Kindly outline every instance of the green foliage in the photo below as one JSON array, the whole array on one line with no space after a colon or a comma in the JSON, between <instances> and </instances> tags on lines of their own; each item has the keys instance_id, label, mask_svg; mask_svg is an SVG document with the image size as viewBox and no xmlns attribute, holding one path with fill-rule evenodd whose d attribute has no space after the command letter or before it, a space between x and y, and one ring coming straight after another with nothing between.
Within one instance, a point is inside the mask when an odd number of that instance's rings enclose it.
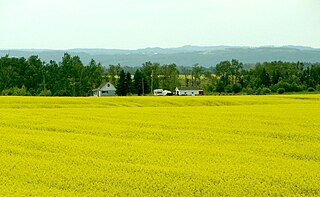
<instances>
[{"instance_id":1,"label":"green foliage","mask_svg":"<svg viewBox=\"0 0 320 197\"><path fill-rule=\"evenodd\" d=\"M83 64L78 56L72 56L66 53L62 58L62 62L57 63L53 61L47 63L43 62L36 56L30 56L27 60L23 58L10 58L7 56L0 58L0 90L3 95L39 95L72 96L87 96L92 94L92 89L101 85L103 74L102 64L97 64L92 59L88 66L83 65ZM21 87L23 88L16 88Z\"/></svg>"},{"instance_id":2,"label":"green foliage","mask_svg":"<svg viewBox=\"0 0 320 197\"><path fill-rule=\"evenodd\" d=\"M140 96L145 94L145 90L147 89L147 83L145 82L146 80L140 69L137 69L134 75L134 79L133 86L134 89L133 93L138 94L136 95Z\"/></svg>"},{"instance_id":3,"label":"green foliage","mask_svg":"<svg viewBox=\"0 0 320 197\"><path fill-rule=\"evenodd\" d=\"M233 86L229 84L230 85L225 86L224 90L225 90L226 93L232 93L233 91Z\"/></svg>"},{"instance_id":4,"label":"green foliage","mask_svg":"<svg viewBox=\"0 0 320 197\"><path fill-rule=\"evenodd\" d=\"M256 89L255 92L256 95L260 95L261 93L261 88L260 87Z\"/></svg>"},{"instance_id":5,"label":"green foliage","mask_svg":"<svg viewBox=\"0 0 320 197\"><path fill-rule=\"evenodd\" d=\"M237 93L241 92L242 88L241 84L240 83L236 83L232 85L232 91L233 93Z\"/></svg>"},{"instance_id":6,"label":"green foliage","mask_svg":"<svg viewBox=\"0 0 320 197\"><path fill-rule=\"evenodd\" d=\"M285 89L283 88L279 88L277 91L278 94L283 94L285 91Z\"/></svg>"},{"instance_id":7,"label":"green foliage","mask_svg":"<svg viewBox=\"0 0 320 197\"><path fill-rule=\"evenodd\" d=\"M167 65L163 65L160 69L161 76L160 77L160 87L164 89L171 90L169 91L174 91L177 86L179 86L179 82L178 80L179 76L179 72L176 65L174 64L171 64Z\"/></svg>"},{"instance_id":8,"label":"green foliage","mask_svg":"<svg viewBox=\"0 0 320 197\"><path fill-rule=\"evenodd\" d=\"M310 87L306 90L309 92L314 92L316 90L312 87Z\"/></svg>"},{"instance_id":9,"label":"green foliage","mask_svg":"<svg viewBox=\"0 0 320 197\"><path fill-rule=\"evenodd\" d=\"M225 92L230 93L230 84L240 83L244 89L247 94L252 94L252 90L254 90L255 94L268 94L267 89L262 88L267 88L276 93L279 88L283 88L285 92L297 92L306 91L307 87L311 87L315 89L320 82L320 64L314 64L310 66L306 66L302 63L299 62L295 63L283 62L279 61L271 62L266 62L262 64L258 63L253 67L248 70L241 70L237 76L236 72L232 73L232 63L228 61L223 61L217 65L216 70L217 80L220 82L215 84L217 86L222 84ZM220 86L219 89L223 89Z\"/></svg>"},{"instance_id":10,"label":"green foliage","mask_svg":"<svg viewBox=\"0 0 320 197\"><path fill-rule=\"evenodd\" d=\"M242 90L248 95L253 95L255 93L253 89L250 87L248 87Z\"/></svg>"},{"instance_id":11,"label":"green foliage","mask_svg":"<svg viewBox=\"0 0 320 197\"><path fill-rule=\"evenodd\" d=\"M223 91L224 93L224 84L221 82L219 82L216 87L216 92L222 93Z\"/></svg>"},{"instance_id":12,"label":"green foliage","mask_svg":"<svg viewBox=\"0 0 320 197\"><path fill-rule=\"evenodd\" d=\"M238 82L239 80L240 74L243 68L243 64L238 61L239 60L232 59L230 63L230 61L223 61L216 65L216 73L220 78L220 79L225 85L234 84Z\"/></svg>"},{"instance_id":13,"label":"green foliage","mask_svg":"<svg viewBox=\"0 0 320 197\"><path fill-rule=\"evenodd\" d=\"M122 69L121 68L120 64L116 65L109 65L109 70L108 68L107 73L109 77L109 82L112 84L117 84L117 80L116 76L120 76L119 75Z\"/></svg>"},{"instance_id":14,"label":"green foliage","mask_svg":"<svg viewBox=\"0 0 320 197\"><path fill-rule=\"evenodd\" d=\"M160 68L160 64L158 63L152 63L149 61L144 63L143 63L141 68L140 70L143 76L144 91L144 95L145 94L151 93L152 89L156 89L159 88L159 82Z\"/></svg>"},{"instance_id":15,"label":"green foliage","mask_svg":"<svg viewBox=\"0 0 320 197\"><path fill-rule=\"evenodd\" d=\"M50 90L44 90L40 92L39 96L52 96L52 94Z\"/></svg>"},{"instance_id":16,"label":"green foliage","mask_svg":"<svg viewBox=\"0 0 320 197\"><path fill-rule=\"evenodd\" d=\"M119 96L125 96L131 93L131 86L132 80L131 82L131 77L130 73L125 74L124 70L121 70L120 73L119 79L117 84L116 87L116 94Z\"/></svg>"},{"instance_id":17,"label":"green foliage","mask_svg":"<svg viewBox=\"0 0 320 197\"><path fill-rule=\"evenodd\" d=\"M194 86L199 86L201 83L201 75L203 74L204 68L199 65L200 64L195 64L192 68L191 72L192 74L191 85Z\"/></svg>"},{"instance_id":18,"label":"green foliage","mask_svg":"<svg viewBox=\"0 0 320 197\"><path fill-rule=\"evenodd\" d=\"M272 93L270 92L272 91L268 88L262 88L260 94L265 95Z\"/></svg>"},{"instance_id":19,"label":"green foliage","mask_svg":"<svg viewBox=\"0 0 320 197\"><path fill-rule=\"evenodd\" d=\"M25 86L20 87L22 88L15 87L3 90L1 93L1 95L8 96L12 95L13 96L26 96L28 95L26 90Z\"/></svg>"},{"instance_id":20,"label":"green foliage","mask_svg":"<svg viewBox=\"0 0 320 197\"><path fill-rule=\"evenodd\" d=\"M125 83L126 81L126 86L127 94L131 94L132 93L133 85L131 75L128 71L126 74L126 79Z\"/></svg>"},{"instance_id":21,"label":"green foliage","mask_svg":"<svg viewBox=\"0 0 320 197\"><path fill-rule=\"evenodd\" d=\"M174 91L175 87L182 85L187 86L196 86L206 91L206 93L216 92L237 93L244 92L248 94L270 94L269 90L274 93L278 93L278 89L283 88L285 92L293 92L310 91L309 87L320 92L320 64L309 64L306 66L300 62L294 63L278 61L259 63L246 70L243 69L243 64L237 60L223 61L217 64L215 68L205 68L197 64L191 67L176 66L175 64L167 64L161 65L158 63L147 62L143 63L141 68L130 69L119 65L110 65L106 70L100 63L96 63L92 58L88 65L84 65L79 57L65 53L62 58L61 62L50 61L49 63L44 62L37 56L30 56L28 59L5 56L0 58L0 91L2 95L35 95L74 96L88 96L92 95L92 90L100 86L102 82L108 81L120 88L119 95L129 95L134 94L143 95L152 93L152 90L160 88ZM135 70L134 78L131 80L131 75L127 70ZM120 77L122 81L118 84ZM123 77L122 69L125 75ZM24 90L20 90L23 86Z\"/></svg>"}]
</instances>

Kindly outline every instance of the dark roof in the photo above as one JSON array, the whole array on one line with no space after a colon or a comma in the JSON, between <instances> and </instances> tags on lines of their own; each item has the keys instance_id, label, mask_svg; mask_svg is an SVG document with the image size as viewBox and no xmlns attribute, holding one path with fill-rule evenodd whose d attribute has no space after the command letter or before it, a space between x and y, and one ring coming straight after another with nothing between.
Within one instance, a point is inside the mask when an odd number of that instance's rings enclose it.
<instances>
[{"instance_id":1,"label":"dark roof","mask_svg":"<svg viewBox=\"0 0 320 197\"><path fill-rule=\"evenodd\" d=\"M197 87L176 87L180 90L202 90Z\"/></svg>"}]
</instances>

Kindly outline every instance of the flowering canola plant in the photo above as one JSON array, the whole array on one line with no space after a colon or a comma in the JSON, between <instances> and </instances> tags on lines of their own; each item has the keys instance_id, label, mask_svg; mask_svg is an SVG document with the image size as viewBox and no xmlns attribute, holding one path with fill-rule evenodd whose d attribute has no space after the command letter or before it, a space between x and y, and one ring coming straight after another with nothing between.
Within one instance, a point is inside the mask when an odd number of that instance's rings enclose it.
<instances>
[{"instance_id":1,"label":"flowering canola plant","mask_svg":"<svg viewBox=\"0 0 320 197\"><path fill-rule=\"evenodd\" d=\"M93 196L216 196L220 195L239 196L281 195L286 196L301 195L320 196L320 95L274 95L270 96L248 96L148 97L69 98L63 97L0 97L0 195L18 196L25 195L54 196L60 195Z\"/></svg>"}]
</instances>

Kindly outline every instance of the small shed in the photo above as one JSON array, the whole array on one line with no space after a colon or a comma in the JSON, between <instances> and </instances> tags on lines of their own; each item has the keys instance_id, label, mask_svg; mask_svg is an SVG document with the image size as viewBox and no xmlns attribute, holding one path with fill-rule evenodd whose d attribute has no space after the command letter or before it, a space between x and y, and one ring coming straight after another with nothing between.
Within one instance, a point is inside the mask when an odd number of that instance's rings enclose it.
<instances>
[{"instance_id":1,"label":"small shed","mask_svg":"<svg viewBox=\"0 0 320 197\"><path fill-rule=\"evenodd\" d=\"M203 93L205 92L197 87L176 87L175 92L176 90L176 95L182 95L191 96L200 95L198 94L202 95L205 94Z\"/></svg>"},{"instance_id":2,"label":"small shed","mask_svg":"<svg viewBox=\"0 0 320 197\"><path fill-rule=\"evenodd\" d=\"M93 90L93 96L115 96L116 94L116 89L114 85L109 82L104 82L106 83L101 84L98 88Z\"/></svg>"}]
</instances>

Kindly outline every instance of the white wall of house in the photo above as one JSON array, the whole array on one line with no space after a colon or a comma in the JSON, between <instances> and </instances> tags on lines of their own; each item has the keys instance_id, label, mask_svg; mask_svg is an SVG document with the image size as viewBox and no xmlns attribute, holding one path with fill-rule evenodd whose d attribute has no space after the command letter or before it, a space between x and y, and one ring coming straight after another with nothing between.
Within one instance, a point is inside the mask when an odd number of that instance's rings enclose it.
<instances>
[{"instance_id":1,"label":"white wall of house","mask_svg":"<svg viewBox=\"0 0 320 197\"><path fill-rule=\"evenodd\" d=\"M199 95L199 90L182 90L176 89L176 95L183 95L192 96Z\"/></svg>"},{"instance_id":2,"label":"white wall of house","mask_svg":"<svg viewBox=\"0 0 320 197\"><path fill-rule=\"evenodd\" d=\"M107 82L100 90L100 96L112 96L116 95L116 89L114 85L113 85L109 82Z\"/></svg>"},{"instance_id":3,"label":"white wall of house","mask_svg":"<svg viewBox=\"0 0 320 197\"><path fill-rule=\"evenodd\" d=\"M116 89L114 85L113 85L109 82L108 82L104 84L97 89L93 91L93 96L115 96L116 94Z\"/></svg>"}]
</instances>

